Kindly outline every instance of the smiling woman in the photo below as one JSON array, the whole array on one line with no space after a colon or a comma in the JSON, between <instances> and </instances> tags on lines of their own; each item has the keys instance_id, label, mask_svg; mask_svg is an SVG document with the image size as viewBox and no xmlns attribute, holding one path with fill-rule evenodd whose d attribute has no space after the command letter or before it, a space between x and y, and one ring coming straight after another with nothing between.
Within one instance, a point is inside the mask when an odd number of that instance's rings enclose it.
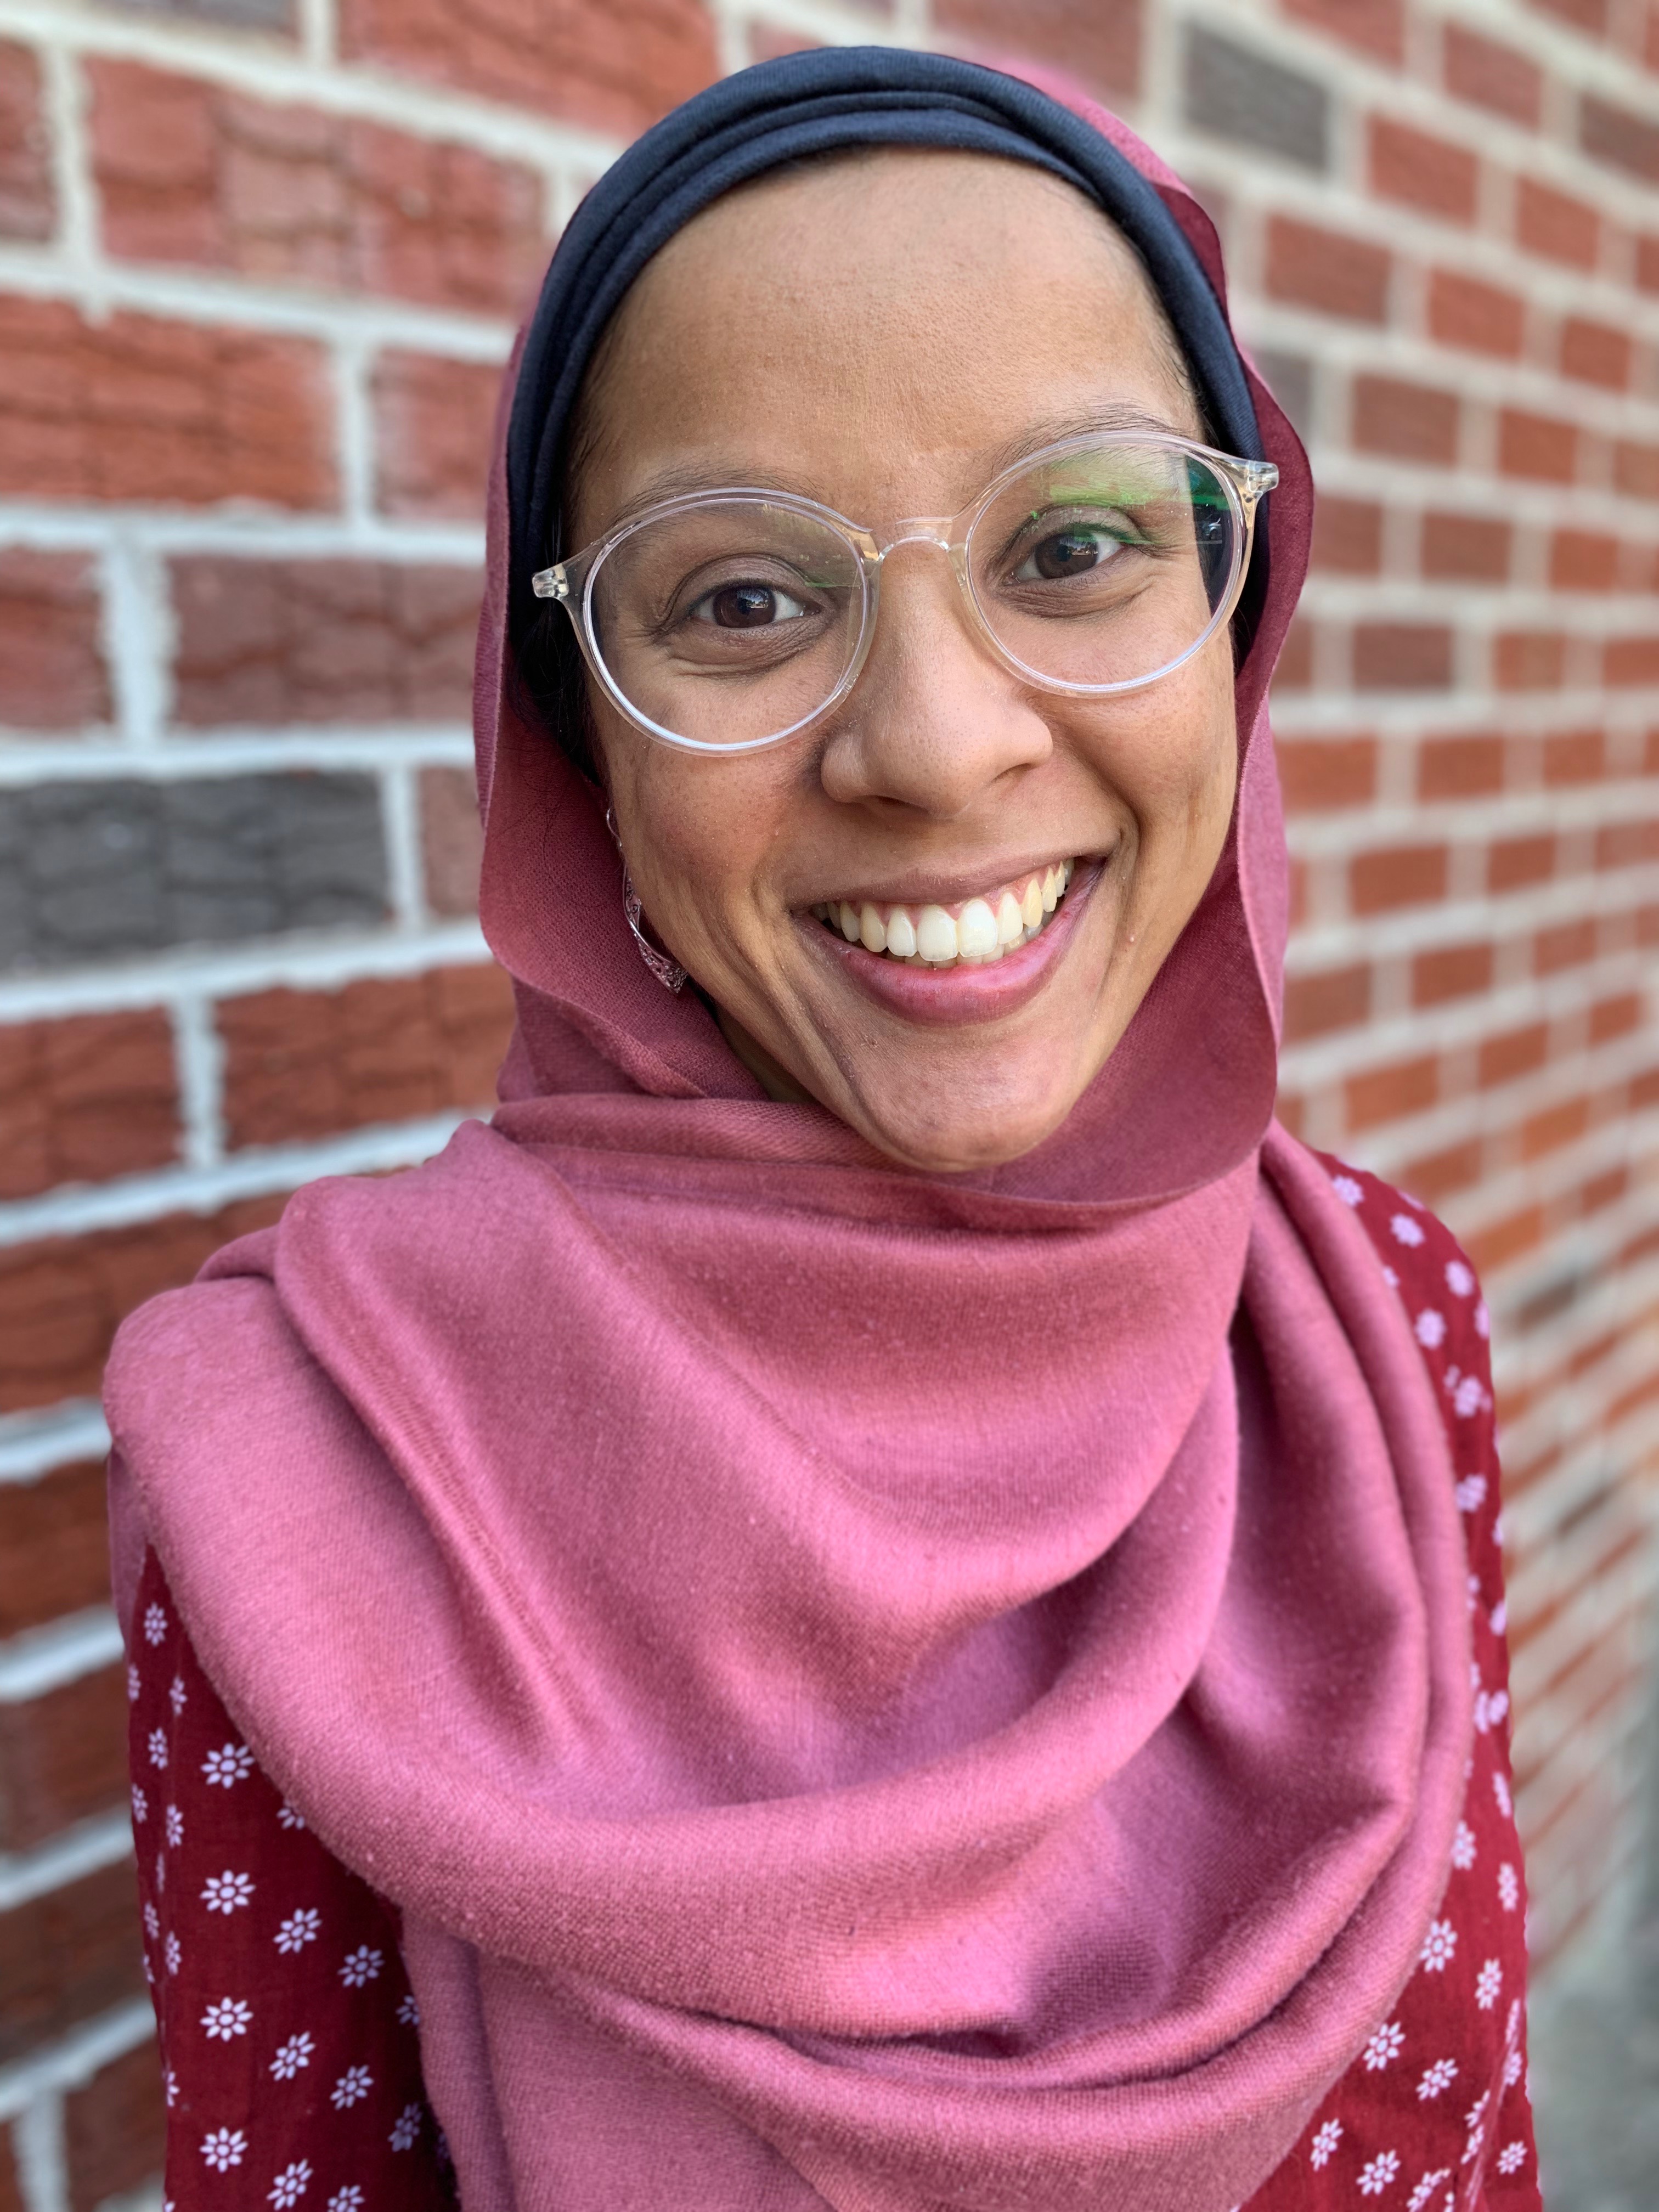
<instances>
[{"instance_id":1,"label":"smiling woman","mask_svg":"<svg viewBox=\"0 0 1659 2212\"><path fill-rule=\"evenodd\" d=\"M559 246L520 355L495 491L477 690L485 924L520 1010L497 1116L406 1177L323 1184L126 1328L111 1374L113 1522L133 1693L145 1906L173 2107L167 2191L179 2208L276 2202L710 2212L1303 2212L1395 2191L1413 2212L1524 2212L1538 2204L1523 2077L1519 1858L1510 1812L1484 1314L1463 1256L1412 1201L1313 1158L1272 1123L1286 879L1264 697L1302 577L1311 503L1301 449L1227 329L1213 233L1174 179L1111 118L967 64L874 50L801 55L729 79L659 125L596 188Z\"/></svg>"}]
</instances>

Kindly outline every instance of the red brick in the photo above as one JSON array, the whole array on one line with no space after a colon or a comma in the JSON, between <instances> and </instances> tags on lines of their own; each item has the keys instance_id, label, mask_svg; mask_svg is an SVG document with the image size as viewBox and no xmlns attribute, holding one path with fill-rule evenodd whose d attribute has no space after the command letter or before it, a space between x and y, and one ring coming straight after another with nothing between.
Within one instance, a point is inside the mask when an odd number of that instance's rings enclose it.
<instances>
[{"instance_id":1,"label":"red brick","mask_svg":"<svg viewBox=\"0 0 1659 2212\"><path fill-rule=\"evenodd\" d=\"M1291 18L1315 27L1362 52L1398 65L1404 54L1405 13L1403 0L1284 0L1285 13Z\"/></svg>"},{"instance_id":2,"label":"red brick","mask_svg":"<svg viewBox=\"0 0 1659 2212\"><path fill-rule=\"evenodd\" d=\"M374 412L375 502L382 512L399 518L483 520L501 373L495 366L389 350L377 357L371 386Z\"/></svg>"},{"instance_id":3,"label":"red brick","mask_svg":"<svg viewBox=\"0 0 1659 2212\"><path fill-rule=\"evenodd\" d=\"M1560 1103L1528 1118L1522 1125L1519 1134L1522 1158L1528 1162L1577 1140L1586 1131L1590 1122L1589 1101L1582 1097Z\"/></svg>"},{"instance_id":4,"label":"red brick","mask_svg":"<svg viewBox=\"0 0 1659 2212\"><path fill-rule=\"evenodd\" d=\"M1445 897L1449 856L1444 843L1380 848L1355 855L1350 865L1350 906L1355 916L1367 915L1413 905L1437 902Z\"/></svg>"},{"instance_id":5,"label":"red brick","mask_svg":"<svg viewBox=\"0 0 1659 2212\"><path fill-rule=\"evenodd\" d=\"M1425 738L1419 752L1417 793L1424 800L1482 796L1498 793L1504 788L1506 747L1502 737L1484 732Z\"/></svg>"},{"instance_id":6,"label":"red brick","mask_svg":"<svg viewBox=\"0 0 1659 2212\"><path fill-rule=\"evenodd\" d=\"M1271 297L1351 319L1381 325L1387 316L1391 258L1385 250L1349 235L1276 216L1269 222L1266 289Z\"/></svg>"},{"instance_id":7,"label":"red brick","mask_svg":"<svg viewBox=\"0 0 1659 2212\"><path fill-rule=\"evenodd\" d=\"M8 365L0 389L0 491L24 496L199 505L240 497L291 509L331 506L336 495L329 369L322 349L308 341L232 331L119 311L95 322L67 303L0 295L0 356Z\"/></svg>"},{"instance_id":8,"label":"red brick","mask_svg":"<svg viewBox=\"0 0 1659 2212\"><path fill-rule=\"evenodd\" d=\"M1520 295L1450 271L1437 269L1431 276L1428 300L1428 324L1431 336L1443 344L1508 359L1518 358L1524 337L1525 305Z\"/></svg>"},{"instance_id":9,"label":"red brick","mask_svg":"<svg viewBox=\"0 0 1659 2212\"><path fill-rule=\"evenodd\" d=\"M1589 1030L1591 1045L1598 1045L1635 1032L1642 1026L1645 1014L1644 1001L1638 993L1626 993L1599 1001L1590 1009Z\"/></svg>"},{"instance_id":10,"label":"red brick","mask_svg":"<svg viewBox=\"0 0 1659 2212\"><path fill-rule=\"evenodd\" d=\"M1450 629L1441 625L1377 623L1357 625L1353 641L1353 681L1362 690L1446 690L1452 681L1452 641Z\"/></svg>"},{"instance_id":11,"label":"red brick","mask_svg":"<svg viewBox=\"0 0 1659 2212\"><path fill-rule=\"evenodd\" d=\"M1636 281L1639 289L1648 292L1659 292L1659 236L1643 234L1636 239Z\"/></svg>"},{"instance_id":12,"label":"red brick","mask_svg":"<svg viewBox=\"0 0 1659 2212\"><path fill-rule=\"evenodd\" d=\"M97 1393L111 1337L122 1317L152 1295L189 1281L212 1252L228 1240L274 1220L284 1202L276 1195L234 1204L213 1216L172 1214L137 1225L0 1249L0 1413L22 1410Z\"/></svg>"},{"instance_id":13,"label":"red brick","mask_svg":"<svg viewBox=\"0 0 1659 2212\"><path fill-rule=\"evenodd\" d=\"M1659 447L1621 440L1614 447L1613 475L1614 489L1625 495L1659 501Z\"/></svg>"},{"instance_id":14,"label":"red brick","mask_svg":"<svg viewBox=\"0 0 1659 2212\"><path fill-rule=\"evenodd\" d=\"M1476 210L1479 165L1474 154L1442 138L1374 115L1369 128L1370 179L1371 190L1381 198L1405 204L1463 224L1473 222Z\"/></svg>"},{"instance_id":15,"label":"red brick","mask_svg":"<svg viewBox=\"0 0 1659 2212\"><path fill-rule=\"evenodd\" d=\"M1604 680L1610 687L1650 686L1659 683L1659 638L1650 633L1607 640L1603 650Z\"/></svg>"},{"instance_id":16,"label":"red brick","mask_svg":"<svg viewBox=\"0 0 1659 2212\"><path fill-rule=\"evenodd\" d=\"M1582 918L1538 932L1534 939L1534 963L1535 974L1544 976L1591 961L1595 953L1595 928L1593 920Z\"/></svg>"},{"instance_id":17,"label":"red brick","mask_svg":"<svg viewBox=\"0 0 1659 2212\"><path fill-rule=\"evenodd\" d=\"M0 2130L0 2212L29 2212L23 2198L11 2130Z\"/></svg>"},{"instance_id":18,"label":"red brick","mask_svg":"<svg viewBox=\"0 0 1659 2212\"><path fill-rule=\"evenodd\" d=\"M1659 125L1629 109L1585 93L1580 101L1580 145L1590 157L1651 185L1659 182Z\"/></svg>"},{"instance_id":19,"label":"red brick","mask_svg":"<svg viewBox=\"0 0 1659 2212\"><path fill-rule=\"evenodd\" d=\"M1356 448L1442 465L1452 464L1456 455L1460 409L1455 393L1390 378L1364 374L1354 380L1353 441Z\"/></svg>"},{"instance_id":20,"label":"red brick","mask_svg":"<svg viewBox=\"0 0 1659 2212\"><path fill-rule=\"evenodd\" d=\"M1619 553L1619 540L1604 534L1582 531L1563 530L1554 532L1551 543L1550 581L1554 588L1601 592L1612 589L1615 582Z\"/></svg>"},{"instance_id":21,"label":"red brick","mask_svg":"<svg viewBox=\"0 0 1659 2212\"><path fill-rule=\"evenodd\" d=\"M58 731L109 722L112 707L101 636L101 600L94 563L89 556L13 547L0 550L0 723L30 731Z\"/></svg>"},{"instance_id":22,"label":"red brick","mask_svg":"<svg viewBox=\"0 0 1659 2212\"><path fill-rule=\"evenodd\" d=\"M1629 336L1607 325L1580 318L1570 318L1563 325L1561 339L1561 366L1566 376L1608 389L1623 391L1629 386L1633 350Z\"/></svg>"},{"instance_id":23,"label":"red brick","mask_svg":"<svg viewBox=\"0 0 1659 2212\"><path fill-rule=\"evenodd\" d=\"M209 82L124 62L94 59L86 64L92 92L91 144L106 250L119 258L210 265L260 279L393 297L518 318L544 258L540 178L523 166L317 109L269 104Z\"/></svg>"},{"instance_id":24,"label":"red brick","mask_svg":"<svg viewBox=\"0 0 1659 2212\"><path fill-rule=\"evenodd\" d=\"M1322 494L1316 504L1310 566L1316 571L1356 574L1375 574L1380 570L1382 510L1378 502Z\"/></svg>"},{"instance_id":25,"label":"red brick","mask_svg":"<svg viewBox=\"0 0 1659 2212\"><path fill-rule=\"evenodd\" d=\"M27 1850L71 1823L120 1803L127 1795L125 1668L112 1665L24 1702L0 1703L0 1850Z\"/></svg>"},{"instance_id":26,"label":"red brick","mask_svg":"<svg viewBox=\"0 0 1659 2212\"><path fill-rule=\"evenodd\" d=\"M469 720L480 584L474 572L462 568L345 559L234 559L216 556L180 557L171 568L178 636L175 671L175 718L192 726Z\"/></svg>"},{"instance_id":27,"label":"red brick","mask_svg":"<svg viewBox=\"0 0 1659 2212\"><path fill-rule=\"evenodd\" d=\"M1470 1232L1464 1242L1478 1273L1491 1275L1516 1258L1537 1249L1544 1239L1544 1216L1542 1207L1533 1204L1492 1225Z\"/></svg>"},{"instance_id":28,"label":"red brick","mask_svg":"<svg viewBox=\"0 0 1659 2212\"><path fill-rule=\"evenodd\" d=\"M1578 433L1573 424L1506 407L1499 415L1498 464L1502 474L1560 483L1571 483L1577 466Z\"/></svg>"},{"instance_id":29,"label":"red brick","mask_svg":"<svg viewBox=\"0 0 1659 2212\"><path fill-rule=\"evenodd\" d=\"M1516 181L1516 237L1522 248L1538 256L1586 269L1595 266L1600 249L1600 222L1595 210L1587 203L1524 177Z\"/></svg>"},{"instance_id":30,"label":"red brick","mask_svg":"<svg viewBox=\"0 0 1659 2212\"><path fill-rule=\"evenodd\" d=\"M1439 1094L1438 1063L1431 1055L1382 1066L1348 1079L1344 1085L1346 1126L1352 1131L1358 1131L1424 1111L1436 1103Z\"/></svg>"},{"instance_id":31,"label":"red brick","mask_svg":"<svg viewBox=\"0 0 1659 2212\"><path fill-rule=\"evenodd\" d=\"M1557 857L1556 841L1553 835L1540 834L1494 842L1489 849L1487 873L1489 890L1497 893L1513 891L1550 879L1554 874Z\"/></svg>"},{"instance_id":32,"label":"red brick","mask_svg":"<svg viewBox=\"0 0 1659 2212\"><path fill-rule=\"evenodd\" d=\"M1635 819L1607 823L1597 830L1595 840L1595 866L1599 871L1639 866L1659 858L1659 821Z\"/></svg>"},{"instance_id":33,"label":"red brick","mask_svg":"<svg viewBox=\"0 0 1659 2212\"><path fill-rule=\"evenodd\" d=\"M1565 678L1567 641L1561 633L1528 630L1500 634L1493 642L1493 676L1498 690L1509 692L1559 689Z\"/></svg>"},{"instance_id":34,"label":"red brick","mask_svg":"<svg viewBox=\"0 0 1659 2212\"><path fill-rule=\"evenodd\" d=\"M9 2062L111 2007L144 1992L133 1867L124 1860L0 1915L0 1988L7 1992L0 2014L0 2063Z\"/></svg>"},{"instance_id":35,"label":"red brick","mask_svg":"<svg viewBox=\"0 0 1659 2212\"><path fill-rule=\"evenodd\" d=\"M1308 689L1312 680L1314 631L1309 618L1299 611L1293 619L1273 674L1273 688L1275 692Z\"/></svg>"},{"instance_id":36,"label":"red brick","mask_svg":"<svg viewBox=\"0 0 1659 2212\"><path fill-rule=\"evenodd\" d=\"M111 2197L135 2191L161 2173L165 2148L166 2118L159 2055L153 2041L147 2041L100 2070L90 2082L68 2094L64 2110L71 2212L94 2212Z\"/></svg>"},{"instance_id":37,"label":"red brick","mask_svg":"<svg viewBox=\"0 0 1659 2212\"><path fill-rule=\"evenodd\" d=\"M35 1480L0 1485L0 1638L47 1622L58 1616L109 1601L108 1540L104 1466L92 1460L60 1468Z\"/></svg>"},{"instance_id":38,"label":"red brick","mask_svg":"<svg viewBox=\"0 0 1659 2212\"><path fill-rule=\"evenodd\" d=\"M457 768L432 767L420 770L419 791L424 882L427 904L434 914L448 916L474 914L477 909L483 838L474 780L471 770Z\"/></svg>"},{"instance_id":39,"label":"red brick","mask_svg":"<svg viewBox=\"0 0 1659 2212\"><path fill-rule=\"evenodd\" d=\"M43 112L41 77L38 60L31 49L9 42L0 45L0 238L43 242L52 235L55 215L49 133Z\"/></svg>"},{"instance_id":40,"label":"red brick","mask_svg":"<svg viewBox=\"0 0 1659 2212\"><path fill-rule=\"evenodd\" d=\"M1607 25L1607 0L1530 0L1530 4L1576 28L1596 37L1605 37Z\"/></svg>"},{"instance_id":41,"label":"red brick","mask_svg":"<svg viewBox=\"0 0 1659 2212\"><path fill-rule=\"evenodd\" d=\"M1538 1071L1547 1063L1549 1035L1547 1024L1539 1022L1483 1040L1478 1055L1478 1080L1482 1088L1497 1087Z\"/></svg>"},{"instance_id":42,"label":"red brick","mask_svg":"<svg viewBox=\"0 0 1659 2212\"><path fill-rule=\"evenodd\" d=\"M1552 787L1598 781L1606 772L1606 734L1600 728L1553 733L1544 740L1542 762L1544 782Z\"/></svg>"},{"instance_id":43,"label":"red brick","mask_svg":"<svg viewBox=\"0 0 1659 2212\"><path fill-rule=\"evenodd\" d=\"M1443 512L1430 512L1423 517L1421 567L1425 578L1501 583L1509 578L1511 545L1511 526L1493 519Z\"/></svg>"},{"instance_id":44,"label":"red brick","mask_svg":"<svg viewBox=\"0 0 1659 2212\"><path fill-rule=\"evenodd\" d=\"M1431 1206L1438 1206L1454 1193L1473 1188L1482 1180L1484 1170L1483 1146L1480 1138L1471 1138L1433 1153L1419 1156L1407 1162L1401 1174L1402 1185Z\"/></svg>"},{"instance_id":45,"label":"red brick","mask_svg":"<svg viewBox=\"0 0 1659 2212\"><path fill-rule=\"evenodd\" d=\"M1376 796L1376 743L1371 736L1279 741L1275 749L1280 782L1287 807L1291 812L1315 811L1367 804Z\"/></svg>"},{"instance_id":46,"label":"red brick","mask_svg":"<svg viewBox=\"0 0 1659 2212\"><path fill-rule=\"evenodd\" d=\"M1442 947L1417 956L1413 963L1413 1004L1417 1006L1427 1006L1487 991L1491 987L1494 967L1494 950L1490 943L1473 943Z\"/></svg>"},{"instance_id":47,"label":"red brick","mask_svg":"<svg viewBox=\"0 0 1659 2212\"><path fill-rule=\"evenodd\" d=\"M224 1098L229 1141L237 1147L315 1138L340 1130L490 1103L512 1018L511 989L501 970L483 968L357 981L337 992L276 990L220 1003L217 1023L225 1049Z\"/></svg>"},{"instance_id":48,"label":"red brick","mask_svg":"<svg viewBox=\"0 0 1659 2212\"><path fill-rule=\"evenodd\" d=\"M345 58L407 72L448 88L468 88L519 107L530 106L618 137L629 138L715 77L720 69L713 26L701 0L635 0L624 9L603 0L565 0L560 6L517 9L477 0L343 0L339 34Z\"/></svg>"},{"instance_id":49,"label":"red brick","mask_svg":"<svg viewBox=\"0 0 1659 2212\"><path fill-rule=\"evenodd\" d=\"M1457 98L1528 126L1537 126L1541 112L1542 73L1534 64L1516 51L1455 24L1447 24L1443 33L1443 71L1446 89Z\"/></svg>"},{"instance_id":50,"label":"red brick","mask_svg":"<svg viewBox=\"0 0 1659 2212\"><path fill-rule=\"evenodd\" d=\"M167 1164L178 1157L179 1113L173 1035L167 1017L157 1009L0 1026L0 1200L34 1195L60 1183L100 1181Z\"/></svg>"},{"instance_id":51,"label":"red brick","mask_svg":"<svg viewBox=\"0 0 1659 2212\"><path fill-rule=\"evenodd\" d=\"M1295 975L1285 979L1285 1039L1287 1043L1361 1024L1369 1019L1371 1007L1371 970L1368 963L1358 963L1341 969Z\"/></svg>"},{"instance_id":52,"label":"red brick","mask_svg":"<svg viewBox=\"0 0 1659 2212\"><path fill-rule=\"evenodd\" d=\"M1139 0L1121 0L1116 5L1078 5L1078 0L1023 0L1013 9L1004 0L934 0L932 21L952 42L967 41L983 52L1003 57L1012 52L1030 60L1056 65L1090 85L1110 91L1130 94L1139 90L1142 40Z\"/></svg>"}]
</instances>

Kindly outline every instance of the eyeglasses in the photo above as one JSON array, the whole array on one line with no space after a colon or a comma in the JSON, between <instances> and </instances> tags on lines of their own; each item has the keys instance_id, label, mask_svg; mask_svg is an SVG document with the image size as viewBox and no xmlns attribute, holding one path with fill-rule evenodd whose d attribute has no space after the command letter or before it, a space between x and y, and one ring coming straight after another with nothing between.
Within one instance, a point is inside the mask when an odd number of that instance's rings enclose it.
<instances>
[{"instance_id":1,"label":"eyeglasses","mask_svg":"<svg viewBox=\"0 0 1659 2212\"><path fill-rule=\"evenodd\" d=\"M564 605L591 672L619 710L647 736L695 752L744 752L781 742L814 724L851 691L872 647L883 562L898 545L930 543L949 556L972 623L1000 661L1023 680L1057 692L1095 697L1134 690L1168 675L1197 653L1232 614L1247 572L1257 503L1279 481L1274 465L1238 459L1172 435L1103 432L1049 447L1002 473L956 517L905 520L887 542L807 497L740 487L678 496L654 505L532 579L536 596Z\"/></svg>"}]
</instances>

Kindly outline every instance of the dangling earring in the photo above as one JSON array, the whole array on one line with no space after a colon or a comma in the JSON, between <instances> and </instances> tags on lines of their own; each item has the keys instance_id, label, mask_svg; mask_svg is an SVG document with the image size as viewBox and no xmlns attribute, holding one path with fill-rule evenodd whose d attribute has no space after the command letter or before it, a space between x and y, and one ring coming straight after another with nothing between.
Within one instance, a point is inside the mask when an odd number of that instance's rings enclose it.
<instances>
[{"instance_id":1,"label":"dangling earring","mask_svg":"<svg viewBox=\"0 0 1659 2212\"><path fill-rule=\"evenodd\" d=\"M688 972L674 959L652 945L642 930L643 908L631 879L611 810L607 806L605 822L623 863L624 915L642 960L655 979L672 993L678 994L689 980Z\"/></svg>"}]
</instances>

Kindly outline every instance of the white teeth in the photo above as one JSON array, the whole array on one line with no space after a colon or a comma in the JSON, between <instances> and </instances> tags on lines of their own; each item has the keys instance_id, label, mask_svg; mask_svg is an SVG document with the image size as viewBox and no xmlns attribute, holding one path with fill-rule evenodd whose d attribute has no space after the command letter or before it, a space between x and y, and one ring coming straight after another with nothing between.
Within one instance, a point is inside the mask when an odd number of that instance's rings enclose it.
<instances>
[{"instance_id":1,"label":"white teeth","mask_svg":"<svg viewBox=\"0 0 1659 2212\"><path fill-rule=\"evenodd\" d=\"M973 898L964 906L956 922L959 956L967 958L985 958L997 951L999 941L997 916L984 898Z\"/></svg>"},{"instance_id":2,"label":"white teeth","mask_svg":"<svg viewBox=\"0 0 1659 2212\"><path fill-rule=\"evenodd\" d=\"M850 904L843 902L838 906L838 921L842 933L848 943L857 942L860 936L860 923L858 913Z\"/></svg>"},{"instance_id":3,"label":"white teeth","mask_svg":"<svg viewBox=\"0 0 1659 2212\"><path fill-rule=\"evenodd\" d=\"M886 926L887 948L889 954L900 958L915 957L918 947L915 930L909 915L904 908L899 908L890 912Z\"/></svg>"},{"instance_id":4,"label":"white teeth","mask_svg":"<svg viewBox=\"0 0 1659 2212\"><path fill-rule=\"evenodd\" d=\"M923 907L916 922L917 954L924 962L941 965L955 959L959 951L957 925L943 908L931 904Z\"/></svg>"},{"instance_id":5,"label":"white teeth","mask_svg":"<svg viewBox=\"0 0 1659 2212\"><path fill-rule=\"evenodd\" d=\"M1042 892L1044 913L1052 913L1057 905L1059 894L1059 884L1058 870L1050 868L1042 878Z\"/></svg>"},{"instance_id":6,"label":"white teeth","mask_svg":"<svg viewBox=\"0 0 1659 2212\"><path fill-rule=\"evenodd\" d=\"M1043 921L1044 910L1041 882L1034 877L1026 887L1021 908L1022 918L1025 929L1036 931Z\"/></svg>"},{"instance_id":7,"label":"white teeth","mask_svg":"<svg viewBox=\"0 0 1659 2212\"><path fill-rule=\"evenodd\" d=\"M1024 933L1024 924L1021 906L1011 890L1002 894L996 910L997 939L999 945L1006 946L1018 943Z\"/></svg>"},{"instance_id":8,"label":"white teeth","mask_svg":"<svg viewBox=\"0 0 1659 2212\"><path fill-rule=\"evenodd\" d=\"M875 954L884 951L887 945L887 933L879 913L872 904L866 902L860 908L860 939L866 949Z\"/></svg>"}]
</instances>

